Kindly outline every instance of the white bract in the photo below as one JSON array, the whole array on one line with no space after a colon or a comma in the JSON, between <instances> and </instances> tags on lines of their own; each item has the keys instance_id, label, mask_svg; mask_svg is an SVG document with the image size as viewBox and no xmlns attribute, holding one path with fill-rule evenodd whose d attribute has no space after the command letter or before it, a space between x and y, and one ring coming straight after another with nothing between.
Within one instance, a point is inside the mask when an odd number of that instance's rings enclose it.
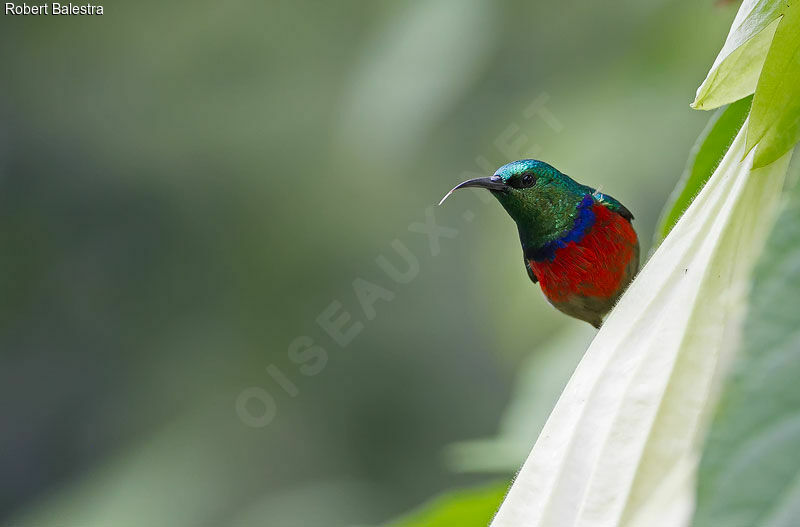
<instances>
[{"instance_id":1,"label":"white bract","mask_svg":"<svg viewBox=\"0 0 800 527\"><path fill-rule=\"evenodd\" d=\"M693 509L695 468L709 413L713 407L716 383L736 345L749 275L771 227L791 153L763 169L751 170L754 152L745 155L744 125L717 170L612 311L571 378L493 522L491 527L679 527L687 525Z\"/></svg>"}]
</instances>

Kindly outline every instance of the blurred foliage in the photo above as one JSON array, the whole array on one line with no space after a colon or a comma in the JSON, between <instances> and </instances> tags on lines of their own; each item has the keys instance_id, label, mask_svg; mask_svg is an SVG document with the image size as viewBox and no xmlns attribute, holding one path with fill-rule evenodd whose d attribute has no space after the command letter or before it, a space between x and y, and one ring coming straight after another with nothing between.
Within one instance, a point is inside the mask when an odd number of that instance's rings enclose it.
<instances>
[{"instance_id":1,"label":"blurred foliage","mask_svg":"<svg viewBox=\"0 0 800 527\"><path fill-rule=\"evenodd\" d=\"M107 5L103 17L0 17L0 208L3 212L0 313L0 398L4 419L0 441L0 514L7 525L24 526L325 526L380 523L443 489L483 482L487 476L452 474L441 462L446 445L495 434L518 366L555 336L584 328L553 310L525 277L514 229L501 210L465 196L436 212L438 224L458 226L458 238L441 240L441 253L433 258L426 237L407 230L466 171L482 172L477 156L496 167L514 157L540 156L574 177L612 193L635 212L639 233L649 232L704 118L684 111L686 98L727 29L733 10L687 0L624 1L614 5L518 0L405 2L156 2ZM248 386L262 387L276 400L277 419L265 429L248 429L235 414L236 396ZM408 285L391 285L374 262L397 237L419 258L420 275ZM340 349L314 320L334 300L366 327L350 345ZM307 377L288 356L286 347L299 335L309 335L329 353L324 373ZM377 318L367 321L351 289L357 276L393 288L394 300L376 303ZM273 364L298 388L296 397L284 391L265 369ZM542 99L559 126L524 110Z\"/></svg>"},{"instance_id":2,"label":"blurred foliage","mask_svg":"<svg viewBox=\"0 0 800 527\"><path fill-rule=\"evenodd\" d=\"M499 506L508 488L508 482L489 486L479 489L462 490L444 494L438 497L418 510L392 523L388 527L485 527L490 522L492 517Z\"/></svg>"},{"instance_id":3,"label":"blurred foliage","mask_svg":"<svg viewBox=\"0 0 800 527\"><path fill-rule=\"evenodd\" d=\"M687 166L678 184L668 200L658 224L656 232L656 244L664 239L674 226L713 173L741 128L750 111L752 97L747 97L733 103L726 108L717 110L700 136L692 149Z\"/></svg>"},{"instance_id":4,"label":"blurred foliage","mask_svg":"<svg viewBox=\"0 0 800 527\"><path fill-rule=\"evenodd\" d=\"M794 527L800 514L800 460L796 454L800 431L797 409L800 405L800 391L797 380L800 375L800 336L797 329L797 298L800 281L800 186L795 183L789 193L790 197L771 234L756 270L743 332L743 343L726 381L701 460L694 527L754 527Z\"/></svg>"},{"instance_id":5,"label":"blurred foliage","mask_svg":"<svg viewBox=\"0 0 800 527\"><path fill-rule=\"evenodd\" d=\"M449 445L445 452L447 465L457 472L515 473L530 451L560 394L596 333L590 325L584 325L577 328L571 328L555 335L529 355L519 366L509 404L503 413L498 428L498 436L486 439L473 439Z\"/></svg>"}]
</instances>

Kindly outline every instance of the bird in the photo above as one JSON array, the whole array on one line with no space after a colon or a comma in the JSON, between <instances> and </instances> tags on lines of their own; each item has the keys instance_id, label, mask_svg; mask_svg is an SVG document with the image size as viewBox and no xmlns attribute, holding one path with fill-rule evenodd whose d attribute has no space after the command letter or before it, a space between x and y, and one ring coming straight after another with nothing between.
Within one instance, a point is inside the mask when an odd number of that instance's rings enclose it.
<instances>
[{"instance_id":1,"label":"bird","mask_svg":"<svg viewBox=\"0 0 800 527\"><path fill-rule=\"evenodd\" d=\"M600 328L604 317L612 308L635 276L639 266L639 241L632 224L634 218L631 212L616 199L593 188L579 183L545 162L533 159L522 159L503 165L492 176L470 179L457 185L441 199L439 206L456 190L467 188L487 189L499 202L516 224L523 252L523 262L529 278L534 284L538 283L548 301L561 312Z\"/></svg>"}]
</instances>

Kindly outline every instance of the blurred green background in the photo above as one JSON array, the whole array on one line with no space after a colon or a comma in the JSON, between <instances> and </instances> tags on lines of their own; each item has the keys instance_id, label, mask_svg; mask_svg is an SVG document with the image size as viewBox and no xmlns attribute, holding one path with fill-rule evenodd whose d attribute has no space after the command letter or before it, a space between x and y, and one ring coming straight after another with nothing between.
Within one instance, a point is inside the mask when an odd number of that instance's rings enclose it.
<instances>
[{"instance_id":1,"label":"blurred green background","mask_svg":"<svg viewBox=\"0 0 800 527\"><path fill-rule=\"evenodd\" d=\"M0 274L2 281L0 332L0 522L16 526L230 526L327 527L380 524L444 489L511 477L593 331L554 311L525 276L514 226L499 207L465 191L433 211L437 223L458 230L433 256L427 235L408 229L463 176L521 157L540 157L584 183L601 187L631 208L646 251L661 206L680 175L690 147L709 116L688 107L737 9L697 0L627 0L611 3L468 0L293 2L222 1L106 3L103 17L0 17ZM364 327L348 346L339 346L315 320L334 301ZM253 386L274 401L275 418L265 427L247 426L235 409L238 397ZM374 261L380 254L403 269L391 242L398 239L417 259L420 270L408 284L393 283ZM368 320L352 289L355 278L381 285L394 297L375 301L375 319ZM327 363L296 364L287 349L298 336L308 336L327 353ZM256 400L247 402L247 413L265 413ZM536 100L546 111L533 115L527 110Z\"/></svg>"}]
</instances>

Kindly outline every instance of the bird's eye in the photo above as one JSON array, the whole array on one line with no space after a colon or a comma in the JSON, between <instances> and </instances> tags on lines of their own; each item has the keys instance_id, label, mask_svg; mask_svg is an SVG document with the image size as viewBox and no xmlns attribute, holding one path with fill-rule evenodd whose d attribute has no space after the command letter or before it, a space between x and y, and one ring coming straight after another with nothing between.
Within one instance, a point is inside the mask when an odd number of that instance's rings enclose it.
<instances>
[{"instance_id":1,"label":"bird's eye","mask_svg":"<svg viewBox=\"0 0 800 527\"><path fill-rule=\"evenodd\" d=\"M526 174L522 176L521 181L521 186L524 187L531 187L535 182L535 177L531 174Z\"/></svg>"}]
</instances>

